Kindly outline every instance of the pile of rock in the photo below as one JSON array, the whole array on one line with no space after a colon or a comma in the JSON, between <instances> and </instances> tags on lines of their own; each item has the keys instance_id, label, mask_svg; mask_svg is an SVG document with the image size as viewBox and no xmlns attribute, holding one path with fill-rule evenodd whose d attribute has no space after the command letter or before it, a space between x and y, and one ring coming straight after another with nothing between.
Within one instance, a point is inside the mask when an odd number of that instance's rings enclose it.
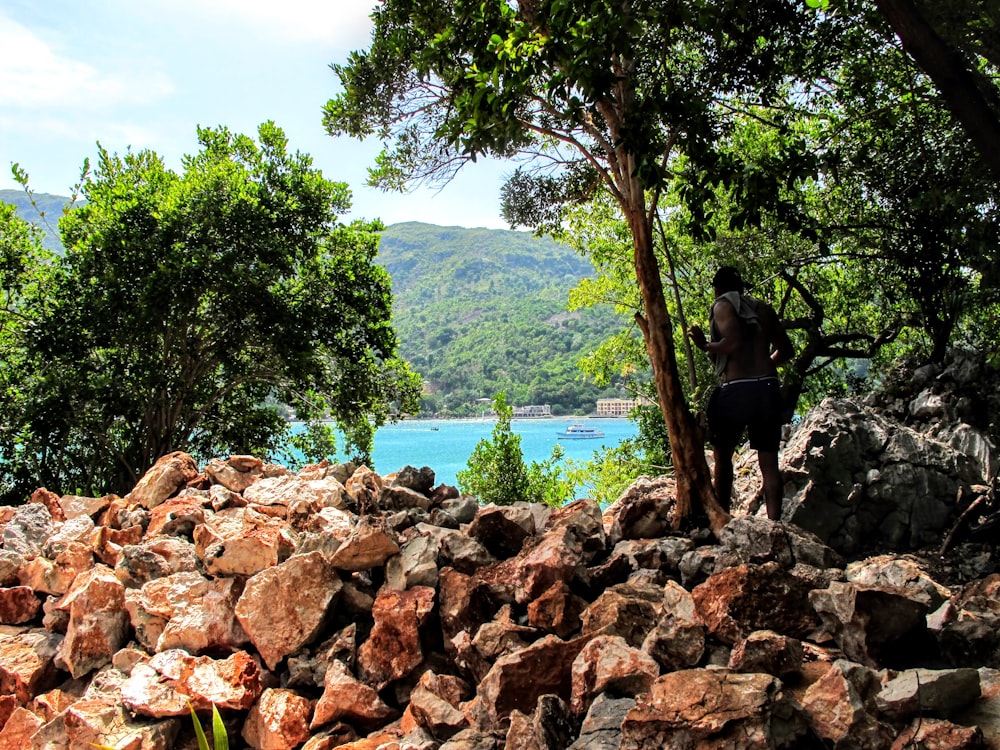
<instances>
[{"instance_id":1,"label":"pile of rock","mask_svg":"<svg viewBox=\"0 0 1000 750\"><path fill-rule=\"evenodd\" d=\"M634 748L971 748L1000 742L1000 575L949 590L906 557L879 557L848 564L831 547L796 526L749 516L736 518L712 545L670 533L664 524L674 501L670 479L640 480L606 512L585 499L556 510L545 506L482 507L450 486L434 486L433 471L408 467L383 478L364 467L319 465L294 473L247 456L213 461L200 470L188 455L165 456L125 498L61 496L40 489L25 506L0 509L0 748L89 748L92 742L129 750L194 747L189 710L219 709L229 729L230 746L266 749L511 750Z\"/></svg>"}]
</instances>

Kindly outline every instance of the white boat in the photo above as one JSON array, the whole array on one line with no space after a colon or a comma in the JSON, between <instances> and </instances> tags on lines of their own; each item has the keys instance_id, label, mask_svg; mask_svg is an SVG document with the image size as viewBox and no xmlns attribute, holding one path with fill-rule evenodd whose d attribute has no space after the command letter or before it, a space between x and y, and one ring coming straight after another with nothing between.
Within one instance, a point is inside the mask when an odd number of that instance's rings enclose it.
<instances>
[{"instance_id":1,"label":"white boat","mask_svg":"<svg viewBox=\"0 0 1000 750\"><path fill-rule=\"evenodd\" d=\"M604 431L594 428L588 427L582 424L571 424L563 431L557 432L557 438L562 439L587 439L600 438L604 437Z\"/></svg>"}]
</instances>

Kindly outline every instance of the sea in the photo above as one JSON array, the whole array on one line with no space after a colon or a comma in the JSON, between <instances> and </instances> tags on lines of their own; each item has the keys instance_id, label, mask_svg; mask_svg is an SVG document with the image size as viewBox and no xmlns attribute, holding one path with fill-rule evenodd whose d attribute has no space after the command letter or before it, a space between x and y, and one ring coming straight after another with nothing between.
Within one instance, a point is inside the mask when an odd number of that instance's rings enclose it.
<instances>
[{"instance_id":1,"label":"sea","mask_svg":"<svg viewBox=\"0 0 1000 750\"><path fill-rule=\"evenodd\" d=\"M407 420L380 427L376 432L372 457L375 471L382 475L394 472L407 465L419 468L427 466L434 470L436 484L457 485L456 473L466 468L469 457L480 440L489 439L496 424L496 419L453 419L443 420L425 419ZM570 459L577 461L589 460L602 446L613 447L623 440L637 435L638 426L628 419L567 417L563 418L513 419L511 423L512 431L521 437L521 449L526 463L546 461L550 457L557 442L565 449L563 461ZM584 439L559 439L556 434L572 424L580 424L603 431L604 437Z\"/></svg>"}]
</instances>

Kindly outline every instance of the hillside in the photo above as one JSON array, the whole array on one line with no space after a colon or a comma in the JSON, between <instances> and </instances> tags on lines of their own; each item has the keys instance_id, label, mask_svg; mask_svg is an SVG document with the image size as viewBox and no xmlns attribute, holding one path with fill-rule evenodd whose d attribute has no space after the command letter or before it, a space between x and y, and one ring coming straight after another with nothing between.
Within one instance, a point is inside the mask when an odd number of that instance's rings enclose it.
<instances>
[{"instance_id":1,"label":"hillside","mask_svg":"<svg viewBox=\"0 0 1000 750\"><path fill-rule=\"evenodd\" d=\"M614 393L583 382L575 363L618 325L610 310L566 312L568 289L592 271L589 262L568 248L525 232L437 226L413 222L389 226L384 232L378 262L386 267L393 279L394 323L400 342L400 352L426 380L424 415L460 416L476 414L498 390L505 390L513 405L549 404L555 414L592 413L597 397ZM43 223L22 191L0 190L0 200L17 205L20 215L42 225L50 248L59 248L54 229L66 197L36 194L35 199L47 222Z\"/></svg>"},{"instance_id":2,"label":"hillside","mask_svg":"<svg viewBox=\"0 0 1000 750\"><path fill-rule=\"evenodd\" d=\"M478 399L489 398L498 390L506 390L512 404L550 404L555 413L591 412L600 389L581 381L575 362L615 328L616 322L610 311L566 312L567 290L592 271L588 261L562 245L522 232L435 226L417 223L393 224L384 232L379 259L393 277L394 317L403 356L426 378L425 411L455 415L471 413Z\"/></svg>"},{"instance_id":3,"label":"hillside","mask_svg":"<svg viewBox=\"0 0 1000 750\"><path fill-rule=\"evenodd\" d=\"M37 192L34 196L35 205L33 207L28 197L22 190L0 190L0 201L16 206L19 216L38 225L44 233L42 245L49 250L55 252L61 252L62 247L58 234L58 223L63 208L69 201L69 197Z\"/></svg>"}]
</instances>

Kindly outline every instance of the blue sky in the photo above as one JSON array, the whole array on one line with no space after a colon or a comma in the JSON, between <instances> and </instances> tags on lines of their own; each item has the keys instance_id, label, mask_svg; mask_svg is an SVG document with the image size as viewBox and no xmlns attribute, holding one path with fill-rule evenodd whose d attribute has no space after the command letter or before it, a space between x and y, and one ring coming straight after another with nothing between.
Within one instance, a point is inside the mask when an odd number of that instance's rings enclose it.
<instances>
[{"instance_id":1,"label":"blue sky","mask_svg":"<svg viewBox=\"0 0 1000 750\"><path fill-rule=\"evenodd\" d=\"M151 148L176 170L183 155L197 152L196 126L221 126L252 135L261 121L273 120L287 133L290 149L309 153L327 178L347 182L355 195L351 217L380 218L388 224L406 221L473 227L504 228L499 212L499 187L512 166L487 161L469 165L446 188L423 188L404 195L383 193L364 186L366 171L378 150L378 144L326 136L321 124L321 108L338 87L329 63L346 61L348 51L368 46L372 0L19 0L0 0L0 189L17 188L9 168L14 161L28 172L35 192L68 195L77 180L85 156L95 160L97 142L112 153Z\"/></svg>"}]
</instances>

